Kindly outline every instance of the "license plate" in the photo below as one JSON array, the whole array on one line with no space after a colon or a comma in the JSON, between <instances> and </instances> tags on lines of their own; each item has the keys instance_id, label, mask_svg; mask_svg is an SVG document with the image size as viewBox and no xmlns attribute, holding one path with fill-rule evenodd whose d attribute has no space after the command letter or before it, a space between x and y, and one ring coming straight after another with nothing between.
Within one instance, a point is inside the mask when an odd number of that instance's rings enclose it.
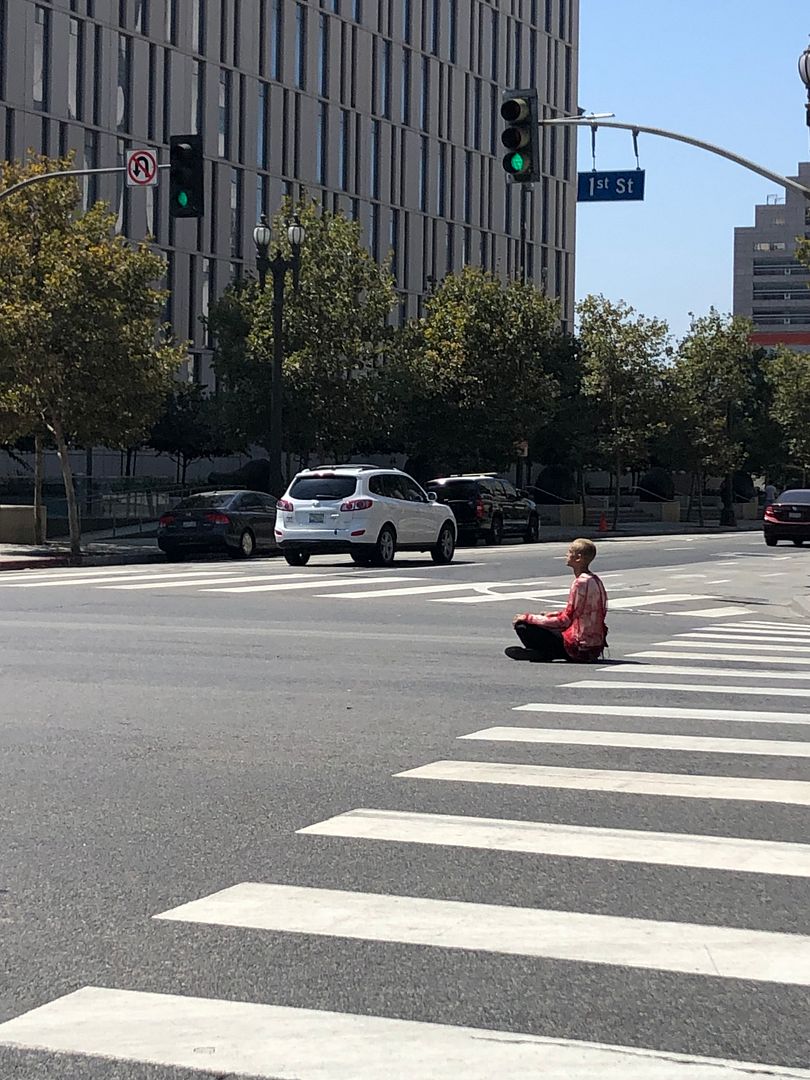
<instances>
[{"instance_id":1,"label":"license plate","mask_svg":"<svg viewBox=\"0 0 810 1080\"><path fill-rule=\"evenodd\" d=\"M309 513L309 523L323 523L324 519L324 513Z\"/></svg>"},{"instance_id":2,"label":"license plate","mask_svg":"<svg viewBox=\"0 0 810 1080\"><path fill-rule=\"evenodd\" d=\"M195 521L184 521L183 523L183 527L186 528L193 528L197 525Z\"/></svg>"},{"instance_id":3,"label":"license plate","mask_svg":"<svg viewBox=\"0 0 810 1080\"><path fill-rule=\"evenodd\" d=\"M802 516L800 512L789 512L788 517L791 519L800 519Z\"/></svg>"}]
</instances>

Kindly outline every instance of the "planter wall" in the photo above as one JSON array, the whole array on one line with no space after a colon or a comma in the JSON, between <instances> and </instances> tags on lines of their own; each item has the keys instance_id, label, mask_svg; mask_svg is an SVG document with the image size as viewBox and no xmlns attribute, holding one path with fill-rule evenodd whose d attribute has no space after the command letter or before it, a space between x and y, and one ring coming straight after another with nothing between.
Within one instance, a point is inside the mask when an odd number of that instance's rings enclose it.
<instances>
[{"instance_id":1,"label":"planter wall","mask_svg":"<svg viewBox=\"0 0 810 1080\"><path fill-rule=\"evenodd\" d=\"M538 504L537 508L542 524L557 525L568 527L580 526L583 522L583 512L581 502L571 504Z\"/></svg>"},{"instance_id":2,"label":"planter wall","mask_svg":"<svg viewBox=\"0 0 810 1080\"><path fill-rule=\"evenodd\" d=\"M35 544L34 527L34 509L32 505L18 505L2 504L0 508L0 543L9 544ZM41 513L41 520L43 528L43 536L46 535L47 512L43 506Z\"/></svg>"}]
</instances>

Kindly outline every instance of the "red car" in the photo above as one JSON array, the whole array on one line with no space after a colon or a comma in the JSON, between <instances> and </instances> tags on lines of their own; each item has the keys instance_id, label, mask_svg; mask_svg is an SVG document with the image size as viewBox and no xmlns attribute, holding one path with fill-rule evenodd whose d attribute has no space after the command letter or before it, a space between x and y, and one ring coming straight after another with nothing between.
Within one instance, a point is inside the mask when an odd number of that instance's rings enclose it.
<instances>
[{"instance_id":1,"label":"red car","mask_svg":"<svg viewBox=\"0 0 810 1080\"><path fill-rule=\"evenodd\" d=\"M810 489L792 489L784 491L773 503L765 506L763 521L764 539L767 546L775 546L779 540L789 540L798 546L810 539Z\"/></svg>"}]
</instances>

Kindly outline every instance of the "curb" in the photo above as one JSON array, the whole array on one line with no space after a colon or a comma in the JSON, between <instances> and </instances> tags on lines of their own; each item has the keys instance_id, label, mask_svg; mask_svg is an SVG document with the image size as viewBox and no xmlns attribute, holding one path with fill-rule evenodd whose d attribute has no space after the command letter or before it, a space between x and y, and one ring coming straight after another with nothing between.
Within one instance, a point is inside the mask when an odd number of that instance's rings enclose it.
<instances>
[{"instance_id":1,"label":"curb","mask_svg":"<svg viewBox=\"0 0 810 1080\"><path fill-rule=\"evenodd\" d=\"M62 567L68 566L81 567L128 565L165 562L167 557L161 552L149 552L135 557L130 554L115 555L93 554L82 555L78 561L73 562L70 555L50 556L35 556L28 558L0 558L0 573L7 571Z\"/></svg>"}]
</instances>

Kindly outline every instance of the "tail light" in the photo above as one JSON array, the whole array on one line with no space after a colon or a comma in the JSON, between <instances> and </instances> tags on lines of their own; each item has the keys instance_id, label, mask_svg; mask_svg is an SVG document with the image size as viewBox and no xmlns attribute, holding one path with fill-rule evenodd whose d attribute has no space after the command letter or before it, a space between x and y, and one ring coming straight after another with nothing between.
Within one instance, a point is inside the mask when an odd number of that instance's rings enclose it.
<instances>
[{"instance_id":1,"label":"tail light","mask_svg":"<svg viewBox=\"0 0 810 1080\"><path fill-rule=\"evenodd\" d=\"M294 505L288 500L282 498L277 500L277 509L286 512L292 512L294 509Z\"/></svg>"},{"instance_id":2,"label":"tail light","mask_svg":"<svg viewBox=\"0 0 810 1080\"><path fill-rule=\"evenodd\" d=\"M485 509L483 501L481 498L478 498L475 503L475 515L477 519L481 519L484 517Z\"/></svg>"},{"instance_id":3,"label":"tail light","mask_svg":"<svg viewBox=\"0 0 810 1080\"><path fill-rule=\"evenodd\" d=\"M231 525L231 520L228 515L218 512L208 512L204 518L205 522L217 525Z\"/></svg>"},{"instance_id":4,"label":"tail light","mask_svg":"<svg viewBox=\"0 0 810 1080\"><path fill-rule=\"evenodd\" d=\"M160 517L159 522L159 527L166 527L171 525L175 523L176 519L175 515L171 514L165 514Z\"/></svg>"},{"instance_id":5,"label":"tail light","mask_svg":"<svg viewBox=\"0 0 810 1080\"><path fill-rule=\"evenodd\" d=\"M373 504L373 500L369 499L355 499L343 502L340 507L340 511L347 512L367 510L371 508Z\"/></svg>"},{"instance_id":6,"label":"tail light","mask_svg":"<svg viewBox=\"0 0 810 1080\"><path fill-rule=\"evenodd\" d=\"M764 510L764 514L773 514L774 506L771 504L767 505L766 505Z\"/></svg>"}]
</instances>

